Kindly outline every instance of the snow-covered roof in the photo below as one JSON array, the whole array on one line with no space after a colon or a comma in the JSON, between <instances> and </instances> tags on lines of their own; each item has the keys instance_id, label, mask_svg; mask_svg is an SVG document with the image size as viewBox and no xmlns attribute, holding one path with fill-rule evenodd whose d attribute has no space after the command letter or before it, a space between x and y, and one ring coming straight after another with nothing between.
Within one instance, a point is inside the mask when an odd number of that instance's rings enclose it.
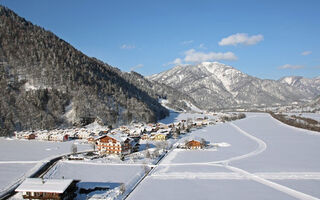
<instances>
[{"instance_id":1,"label":"snow-covered roof","mask_svg":"<svg viewBox=\"0 0 320 200\"><path fill-rule=\"evenodd\" d=\"M73 181L72 179L50 179L32 178L28 178L14 191L21 192L45 192L62 193L66 190Z\"/></svg>"},{"instance_id":2,"label":"snow-covered roof","mask_svg":"<svg viewBox=\"0 0 320 200\"><path fill-rule=\"evenodd\" d=\"M103 138L107 136L116 140L120 142L123 142L127 140L128 138L131 142L131 138L127 137L127 135L125 134L106 134L108 135L103 135L96 138L94 139L97 140Z\"/></svg>"},{"instance_id":3,"label":"snow-covered roof","mask_svg":"<svg viewBox=\"0 0 320 200\"><path fill-rule=\"evenodd\" d=\"M123 142L127 140L127 139L132 140L124 134L117 134L111 135L113 134L108 134L106 135L120 142Z\"/></svg>"}]
</instances>

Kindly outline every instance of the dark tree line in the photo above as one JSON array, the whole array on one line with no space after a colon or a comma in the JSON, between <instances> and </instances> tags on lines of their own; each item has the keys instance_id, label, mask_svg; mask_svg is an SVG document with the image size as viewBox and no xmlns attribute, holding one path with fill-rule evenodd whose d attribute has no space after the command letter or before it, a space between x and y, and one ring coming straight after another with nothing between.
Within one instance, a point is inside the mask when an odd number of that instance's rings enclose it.
<instances>
[{"instance_id":1,"label":"dark tree line","mask_svg":"<svg viewBox=\"0 0 320 200\"><path fill-rule=\"evenodd\" d=\"M282 114L277 114L272 112L268 113L274 118L288 125L292 126L309 130L316 131L320 132L320 124L318 121L308 118L296 116L295 115L291 116L286 115Z\"/></svg>"}]
</instances>

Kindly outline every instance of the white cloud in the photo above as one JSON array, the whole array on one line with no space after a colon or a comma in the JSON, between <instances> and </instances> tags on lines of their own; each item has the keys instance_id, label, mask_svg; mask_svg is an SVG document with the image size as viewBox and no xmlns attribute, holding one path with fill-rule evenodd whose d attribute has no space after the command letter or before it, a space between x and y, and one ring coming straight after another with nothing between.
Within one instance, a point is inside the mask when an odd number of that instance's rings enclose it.
<instances>
[{"instance_id":1,"label":"white cloud","mask_svg":"<svg viewBox=\"0 0 320 200\"><path fill-rule=\"evenodd\" d=\"M305 67L301 65L294 65L287 64L280 66L279 69L300 69Z\"/></svg>"},{"instance_id":2,"label":"white cloud","mask_svg":"<svg viewBox=\"0 0 320 200\"><path fill-rule=\"evenodd\" d=\"M189 41L182 41L181 44L184 45L188 45L193 43L195 41L191 40L187 40Z\"/></svg>"},{"instance_id":3,"label":"white cloud","mask_svg":"<svg viewBox=\"0 0 320 200\"><path fill-rule=\"evenodd\" d=\"M135 45L132 45L124 44L119 47L122 49L132 49L136 48Z\"/></svg>"},{"instance_id":4,"label":"white cloud","mask_svg":"<svg viewBox=\"0 0 320 200\"><path fill-rule=\"evenodd\" d=\"M177 58L172 61L163 65L164 66L174 65L175 66L184 66L189 65L187 63L183 63L183 60L181 58Z\"/></svg>"},{"instance_id":5,"label":"white cloud","mask_svg":"<svg viewBox=\"0 0 320 200\"><path fill-rule=\"evenodd\" d=\"M199 46L199 49L207 49L203 43L202 42Z\"/></svg>"},{"instance_id":6,"label":"white cloud","mask_svg":"<svg viewBox=\"0 0 320 200\"><path fill-rule=\"evenodd\" d=\"M191 63L199 63L208 61L221 60L237 60L237 58L235 54L231 52L224 52L226 53L218 52L208 52L208 53L197 51L194 49L190 49L184 52L184 58L177 58L170 62L166 64L164 64L164 66L173 65L177 66L177 65L181 66L185 66L190 64Z\"/></svg>"},{"instance_id":7,"label":"white cloud","mask_svg":"<svg viewBox=\"0 0 320 200\"><path fill-rule=\"evenodd\" d=\"M172 63L172 64L177 65L181 65L182 63L182 59L180 58L176 58Z\"/></svg>"},{"instance_id":8,"label":"white cloud","mask_svg":"<svg viewBox=\"0 0 320 200\"><path fill-rule=\"evenodd\" d=\"M228 36L228 37L222 39L218 44L221 46L231 45L235 46L239 44L249 45L253 45L256 44L264 39L263 35L260 34L256 35L248 36L248 34L244 33L236 33L236 34Z\"/></svg>"},{"instance_id":9,"label":"white cloud","mask_svg":"<svg viewBox=\"0 0 320 200\"><path fill-rule=\"evenodd\" d=\"M196 63L200 62L218 60L237 60L237 58L234 53L230 52L220 53L222 52L210 52L206 53L202 52L198 52L194 49L189 49L191 50L186 51L184 61L187 62L192 62Z\"/></svg>"},{"instance_id":10,"label":"white cloud","mask_svg":"<svg viewBox=\"0 0 320 200\"><path fill-rule=\"evenodd\" d=\"M312 51L305 51L300 54L303 56L304 56L312 54Z\"/></svg>"},{"instance_id":11,"label":"white cloud","mask_svg":"<svg viewBox=\"0 0 320 200\"><path fill-rule=\"evenodd\" d=\"M138 69L143 67L145 65L141 64L139 64L130 68L130 71L136 71Z\"/></svg>"}]
</instances>

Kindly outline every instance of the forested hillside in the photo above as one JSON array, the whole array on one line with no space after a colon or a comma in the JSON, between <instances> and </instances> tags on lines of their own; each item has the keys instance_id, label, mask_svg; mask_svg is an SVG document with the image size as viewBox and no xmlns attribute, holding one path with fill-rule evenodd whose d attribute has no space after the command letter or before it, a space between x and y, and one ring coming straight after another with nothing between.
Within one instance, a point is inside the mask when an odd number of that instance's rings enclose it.
<instances>
[{"instance_id":1,"label":"forested hillside","mask_svg":"<svg viewBox=\"0 0 320 200\"><path fill-rule=\"evenodd\" d=\"M153 122L168 115L168 111L158 103L157 99L152 98L147 92L140 89L126 80L118 70L102 62L85 55L52 33L27 21L8 9L0 6L0 119L1 135L9 135L13 130L36 129L49 129L61 126L82 125L89 123L97 119L104 124L113 126L130 122L134 120L139 121Z\"/></svg>"}]
</instances>

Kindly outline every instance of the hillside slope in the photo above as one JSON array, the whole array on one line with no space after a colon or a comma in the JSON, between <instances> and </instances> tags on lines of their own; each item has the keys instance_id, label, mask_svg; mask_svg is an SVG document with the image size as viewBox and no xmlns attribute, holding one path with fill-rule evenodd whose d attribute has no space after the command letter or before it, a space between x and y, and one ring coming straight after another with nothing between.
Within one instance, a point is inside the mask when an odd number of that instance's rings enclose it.
<instances>
[{"instance_id":1,"label":"hillside slope","mask_svg":"<svg viewBox=\"0 0 320 200\"><path fill-rule=\"evenodd\" d=\"M168 111L158 103L157 99L152 98L147 92L140 89L126 80L118 70L93 58L88 57L50 32L27 21L8 9L0 6L0 114L1 135L7 135L14 130L33 129L48 129L61 126L80 125L89 123L96 119L105 124L116 125L128 123L134 120L140 121L153 122L168 115Z\"/></svg>"},{"instance_id":2,"label":"hillside slope","mask_svg":"<svg viewBox=\"0 0 320 200\"><path fill-rule=\"evenodd\" d=\"M176 89L162 83L161 83L154 81L149 80L140 74L135 72L131 72L129 73L123 73L123 77L138 88L142 90L147 92L150 96L161 101L165 106L175 110L178 111L192 111L192 107L197 107L198 106L194 99L192 98L188 95L184 93L183 93Z\"/></svg>"},{"instance_id":3,"label":"hillside slope","mask_svg":"<svg viewBox=\"0 0 320 200\"><path fill-rule=\"evenodd\" d=\"M295 87L299 88L299 89L311 94L318 95L320 94L320 76L313 78L307 78L300 76L287 76L289 77L284 77L279 80L279 82Z\"/></svg>"}]
</instances>

